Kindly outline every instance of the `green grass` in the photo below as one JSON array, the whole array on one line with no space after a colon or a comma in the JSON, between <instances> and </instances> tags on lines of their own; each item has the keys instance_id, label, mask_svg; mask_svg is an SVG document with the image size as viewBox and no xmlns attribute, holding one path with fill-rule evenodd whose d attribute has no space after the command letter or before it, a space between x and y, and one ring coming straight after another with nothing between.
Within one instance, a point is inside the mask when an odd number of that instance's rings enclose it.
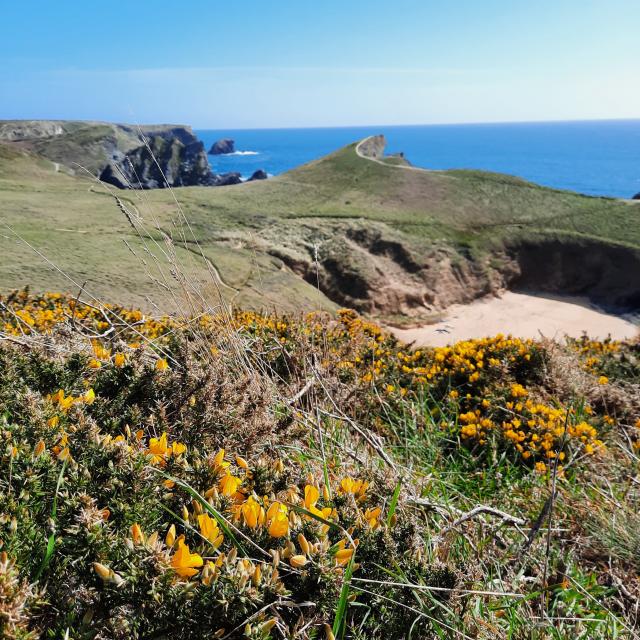
<instances>
[{"instance_id":1,"label":"green grass","mask_svg":"<svg viewBox=\"0 0 640 640\"><path fill-rule=\"evenodd\" d=\"M604 243L640 248L640 204L590 197L541 187L514 177L478 171L418 171L359 158L351 144L330 155L269 180L222 188L194 187L143 192L119 191L115 194L132 210L134 206L144 220L143 237L161 238L156 225L174 237L176 258L202 287L215 286L197 256L201 250L215 266L225 284L225 296L252 308L334 308L334 303L314 287L313 246L345 256L354 252L345 238L351 230L375 225L381 236L402 244L420 262L429 261L434 248L469 255L476 260L533 234L566 239L587 238ZM125 241L140 253L141 241L117 206L116 200L105 188L82 177L55 171L54 163L0 144L0 221L34 244L80 285L86 280L96 295L147 306L149 279L140 260L124 245ZM7 290L29 283L36 291L55 288L73 291L76 287L46 265L4 227L0 236L2 289ZM357 270L366 281L376 269L387 270L376 257L368 255ZM90 145L101 127L76 130L74 141ZM303 263L310 275L305 282L290 266ZM174 201L174 195L190 225L188 231ZM292 258L286 265L276 256ZM152 253L160 254L159 248L148 246ZM411 279L400 274L409 287Z\"/></svg>"}]
</instances>

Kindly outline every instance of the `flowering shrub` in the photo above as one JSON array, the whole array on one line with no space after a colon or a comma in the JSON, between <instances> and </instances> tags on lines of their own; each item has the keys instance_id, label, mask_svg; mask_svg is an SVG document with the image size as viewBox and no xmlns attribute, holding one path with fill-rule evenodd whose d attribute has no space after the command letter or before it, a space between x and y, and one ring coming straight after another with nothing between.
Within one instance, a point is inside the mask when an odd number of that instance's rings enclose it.
<instances>
[{"instance_id":1,"label":"flowering shrub","mask_svg":"<svg viewBox=\"0 0 640 640\"><path fill-rule=\"evenodd\" d=\"M95 307L55 293L31 297L23 291L0 301L0 324L9 341L0 348L0 614L8 610L6 626L16 638L28 638L48 630L51 637L89 638L208 637L330 637L347 626L362 637L397 637L411 628L422 637L434 633L433 616L442 610L465 570L427 548L438 529L413 506L393 462L365 459L351 448L353 436L339 438L348 420L357 420L376 431L365 442L392 435L387 423L412 415L420 431L434 430L449 453L463 452L481 466L499 454L512 465L544 474L606 451L605 440L615 421L586 402L579 407L564 404L549 392L544 376L547 354L541 343L504 336L467 341L437 349L410 349L351 311L286 319L239 311L231 317L155 318L116 306ZM624 347L583 345L576 352L590 372L601 377L606 358ZM322 424L339 444L330 457L305 445ZM306 398L309 362L330 400ZM406 581L430 591L427 599L404 587Z\"/></svg>"},{"instance_id":2,"label":"flowering shrub","mask_svg":"<svg viewBox=\"0 0 640 640\"><path fill-rule=\"evenodd\" d=\"M99 333L117 325L118 343L110 332L102 340L92 339L89 367L96 369L108 364L120 369L146 344L154 344L151 354L160 349L153 361L156 372L169 370L177 335L207 341L213 358L219 351L218 342L232 330L266 345L276 341L280 349L258 349L278 376L291 376L291 360L304 352L320 351L323 368L336 372L342 383L354 387L366 405L374 388L392 403L407 397L411 400L429 395L431 415L442 414L441 427L466 445L504 450L542 473L557 455L563 461L566 455L593 454L604 449L600 428L607 425L607 419L593 420L588 405L579 417L548 398L536 397L535 389L541 385L545 351L537 342L500 335L494 337L459 342L452 346L429 349L407 349L379 327L348 310L341 310L335 322L321 314L311 313L301 319L269 317L249 311L239 311L231 318L203 315L192 321L167 317L154 319L139 312L107 304L104 309L83 304L58 293L32 297L20 291L3 302L4 331L14 336L36 332L51 332L57 326L68 326L70 319ZM619 343L584 340L570 342L570 346L579 353L586 368L595 372L602 357L620 351ZM123 352L115 347L126 344Z\"/></svg>"}]
</instances>

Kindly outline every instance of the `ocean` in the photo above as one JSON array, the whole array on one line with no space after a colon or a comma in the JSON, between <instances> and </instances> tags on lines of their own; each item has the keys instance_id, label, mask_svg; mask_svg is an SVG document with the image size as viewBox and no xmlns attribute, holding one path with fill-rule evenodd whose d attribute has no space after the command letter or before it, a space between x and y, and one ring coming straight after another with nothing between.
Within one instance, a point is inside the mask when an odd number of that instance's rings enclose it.
<instances>
[{"instance_id":1,"label":"ocean","mask_svg":"<svg viewBox=\"0 0 640 640\"><path fill-rule=\"evenodd\" d=\"M487 170L514 175L547 186L591 195L629 198L640 191L640 120L615 120L532 123L347 127L323 128L217 130L195 130L207 149L219 138L235 139L236 154L208 157L215 173L240 172L245 179L258 169L264 169L269 175L276 175L327 154L345 145L370 135L383 133L388 141L387 152L402 152L413 165L429 169L444 169L459 168Z\"/></svg>"}]
</instances>

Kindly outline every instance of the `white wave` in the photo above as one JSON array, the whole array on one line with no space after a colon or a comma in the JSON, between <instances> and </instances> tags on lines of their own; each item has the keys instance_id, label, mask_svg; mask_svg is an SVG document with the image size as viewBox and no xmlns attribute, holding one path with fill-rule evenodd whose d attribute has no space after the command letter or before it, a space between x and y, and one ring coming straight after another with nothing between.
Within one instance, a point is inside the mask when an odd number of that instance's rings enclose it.
<instances>
[{"instance_id":1,"label":"white wave","mask_svg":"<svg viewBox=\"0 0 640 640\"><path fill-rule=\"evenodd\" d=\"M235 152L225 154L221 154L221 155L228 156L246 156L259 155L260 153L261 152L253 151L233 151Z\"/></svg>"}]
</instances>

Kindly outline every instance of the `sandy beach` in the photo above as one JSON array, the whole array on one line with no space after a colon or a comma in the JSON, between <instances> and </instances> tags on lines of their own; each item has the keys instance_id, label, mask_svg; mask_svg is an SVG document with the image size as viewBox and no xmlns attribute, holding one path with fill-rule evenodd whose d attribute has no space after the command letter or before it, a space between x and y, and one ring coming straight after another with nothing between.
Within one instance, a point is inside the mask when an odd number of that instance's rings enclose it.
<instances>
[{"instance_id":1,"label":"sandy beach","mask_svg":"<svg viewBox=\"0 0 640 640\"><path fill-rule=\"evenodd\" d=\"M465 305L454 305L447 310L442 321L433 324L407 329L390 329L398 338L404 341L426 346L442 346L461 340L503 333L523 338L537 338L544 337L561 339L565 336L578 337L585 332L592 338L605 338L609 335L618 340L632 338L638 333L640 327L625 318L606 313L592 306L586 299L573 297L548 297L507 291L499 297L490 297Z\"/></svg>"}]
</instances>

